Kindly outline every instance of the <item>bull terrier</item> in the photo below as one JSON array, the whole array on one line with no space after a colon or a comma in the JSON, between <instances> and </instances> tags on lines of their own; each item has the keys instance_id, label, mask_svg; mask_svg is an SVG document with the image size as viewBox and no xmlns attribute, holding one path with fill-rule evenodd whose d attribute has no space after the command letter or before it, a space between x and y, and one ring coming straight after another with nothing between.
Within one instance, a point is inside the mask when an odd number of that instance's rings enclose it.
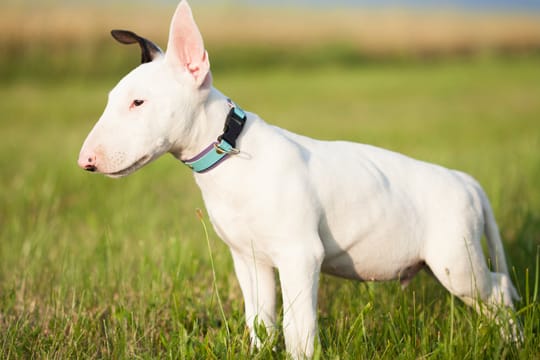
<instances>
[{"instance_id":1,"label":"bull terrier","mask_svg":"<svg viewBox=\"0 0 540 360\"><path fill-rule=\"evenodd\" d=\"M80 152L78 164L83 169L113 177L126 176L168 152L191 168L201 191L209 217L217 234L229 247L245 303L245 317L254 347L259 345L255 321L261 322L272 332L276 319L276 289L274 268L278 271L283 297L283 328L286 348L293 358L312 357L317 336L317 295L320 272L361 281L383 281L396 279L406 285L420 269L428 269L450 293L482 312L493 313L496 307L511 309L517 294L510 279L500 236L491 206L481 186L469 175L369 145L342 141L318 141L268 124L255 114L244 110L212 86L209 58L188 3L181 0L172 19L166 53L150 41L130 31L116 30L111 33L119 42L140 44L143 63L125 76L110 93L104 112L87 137ZM486 235L493 271L488 267L481 246L482 234Z\"/></svg>"}]
</instances>

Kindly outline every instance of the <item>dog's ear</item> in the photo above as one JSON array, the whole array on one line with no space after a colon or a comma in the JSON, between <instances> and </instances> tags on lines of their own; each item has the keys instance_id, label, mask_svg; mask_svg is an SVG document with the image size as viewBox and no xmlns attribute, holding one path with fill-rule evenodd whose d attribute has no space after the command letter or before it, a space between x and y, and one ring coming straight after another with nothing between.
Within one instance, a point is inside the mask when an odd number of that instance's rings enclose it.
<instances>
[{"instance_id":1,"label":"dog's ear","mask_svg":"<svg viewBox=\"0 0 540 360\"><path fill-rule=\"evenodd\" d=\"M112 30L111 33L114 39L123 44L131 44L138 43L141 49L141 63L147 63L153 61L157 57L161 56L163 53L161 49L157 45L151 41L139 36L133 32L125 30Z\"/></svg>"},{"instance_id":2,"label":"dog's ear","mask_svg":"<svg viewBox=\"0 0 540 360\"><path fill-rule=\"evenodd\" d=\"M204 47L202 36L193 18L190 7L186 1L181 1L177 8L172 20L170 28L169 37L166 55L166 61L174 67L181 66L192 75L196 85L201 86L209 73L210 66L207 52Z\"/></svg>"}]
</instances>

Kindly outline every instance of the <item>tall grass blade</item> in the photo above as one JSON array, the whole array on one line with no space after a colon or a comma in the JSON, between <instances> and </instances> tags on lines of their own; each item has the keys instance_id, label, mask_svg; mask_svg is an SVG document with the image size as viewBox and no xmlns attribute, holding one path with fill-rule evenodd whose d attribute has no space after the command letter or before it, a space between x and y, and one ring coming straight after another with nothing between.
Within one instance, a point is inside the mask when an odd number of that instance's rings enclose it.
<instances>
[{"instance_id":1,"label":"tall grass blade","mask_svg":"<svg viewBox=\"0 0 540 360\"><path fill-rule=\"evenodd\" d=\"M229 341L231 335L230 330L229 324L225 314L224 309L219 291L217 284L216 268L214 263L213 254L209 238L209 234L204 218L203 213L201 209L196 209L196 214L202 225L207 246L210 260L213 279L213 285L217 300L219 309L224 322L227 334L227 341Z\"/></svg>"}]
</instances>

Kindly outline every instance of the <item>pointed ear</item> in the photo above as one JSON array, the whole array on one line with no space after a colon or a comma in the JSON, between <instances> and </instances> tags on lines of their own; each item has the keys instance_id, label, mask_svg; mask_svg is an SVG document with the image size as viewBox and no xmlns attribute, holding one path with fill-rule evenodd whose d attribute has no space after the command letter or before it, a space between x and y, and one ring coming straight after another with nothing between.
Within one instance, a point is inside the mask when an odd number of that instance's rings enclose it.
<instances>
[{"instance_id":1,"label":"pointed ear","mask_svg":"<svg viewBox=\"0 0 540 360\"><path fill-rule=\"evenodd\" d=\"M166 61L174 67L182 67L192 75L198 87L202 85L209 72L210 66L207 52L205 51L202 36L193 18L190 7L186 1L182 0L178 6L172 20L170 28L169 37L166 55Z\"/></svg>"}]
</instances>

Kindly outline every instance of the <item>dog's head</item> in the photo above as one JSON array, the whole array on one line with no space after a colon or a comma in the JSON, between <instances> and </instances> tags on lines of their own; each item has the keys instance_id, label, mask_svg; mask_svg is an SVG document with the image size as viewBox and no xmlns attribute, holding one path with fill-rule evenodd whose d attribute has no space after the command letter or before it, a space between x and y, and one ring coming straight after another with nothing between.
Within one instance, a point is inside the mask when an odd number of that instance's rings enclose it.
<instances>
[{"instance_id":1,"label":"dog's head","mask_svg":"<svg viewBox=\"0 0 540 360\"><path fill-rule=\"evenodd\" d=\"M162 52L159 47L152 42L129 31L113 30L111 35L120 42L126 44L139 43L142 53L142 64L125 76L110 93L106 108L83 144L79 157L78 163L81 168L114 177L118 177L128 175L166 152L181 154L184 139L189 139L192 124L208 95L212 83L208 55L205 50L201 34L194 20L187 1L180 1L172 20L166 54Z\"/></svg>"}]
</instances>

